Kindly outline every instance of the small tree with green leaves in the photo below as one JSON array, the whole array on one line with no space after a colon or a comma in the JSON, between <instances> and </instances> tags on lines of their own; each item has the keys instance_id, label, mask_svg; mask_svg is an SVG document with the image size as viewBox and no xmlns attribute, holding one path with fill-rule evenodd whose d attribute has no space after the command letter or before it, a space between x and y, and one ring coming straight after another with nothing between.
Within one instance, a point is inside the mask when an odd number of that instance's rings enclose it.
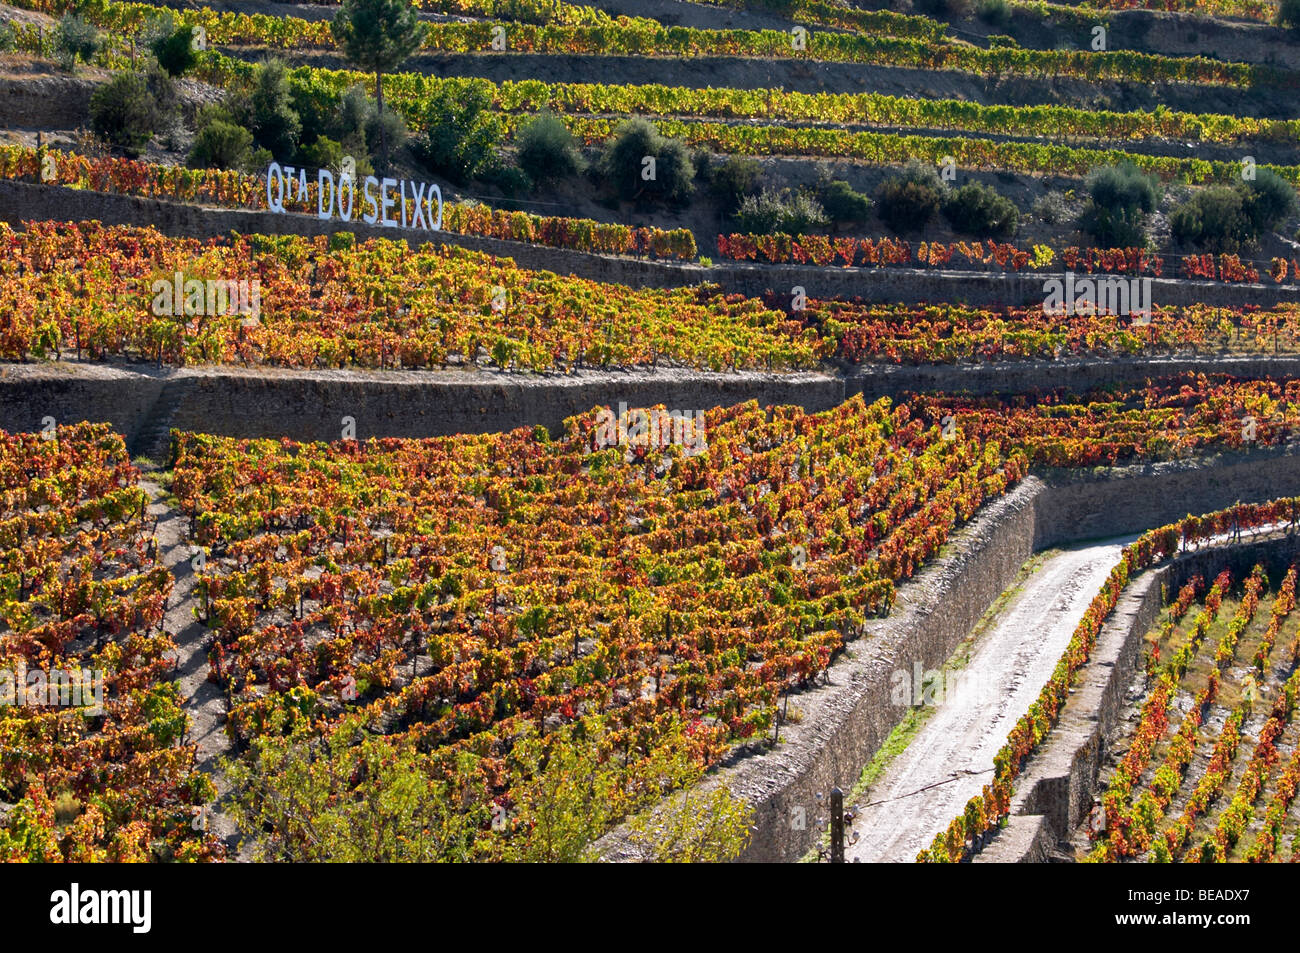
<instances>
[{"instance_id":1,"label":"small tree with green leaves","mask_svg":"<svg viewBox=\"0 0 1300 953\"><path fill-rule=\"evenodd\" d=\"M492 85L486 81L475 79L454 79L441 84L425 101L425 133L418 141L416 151L427 165L458 182L462 182L488 175L500 165L499 151L505 136L505 126L493 106Z\"/></svg>"},{"instance_id":2,"label":"small tree with green leaves","mask_svg":"<svg viewBox=\"0 0 1300 953\"><path fill-rule=\"evenodd\" d=\"M536 182L550 182L577 174L583 169L583 161L575 140L566 125L553 113L543 112L520 128L517 137L518 148L517 159L519 166Z\"/></svg>"},{"instance_id":3,"label":"small tree with green leaves","mask_svg":"<svg viewBox=\"0 0 1300 953\"><path fill-rule=\"evenodd\" d=\"M345 0L331 24L331 31L340 49L349 61L361 68L376 73L376 98L380 114L384 113L383 74L397 68L421 45L424 34L416 7L408 0ZM386 132L381 124L380 160L386 166L388 157Z\"/></svg>"},{"instance_id":4,"label":"small tree with green leaves","mask_svg":"<svg viewBox=\"0 0 1300 953\"><path fill-rule=\"evenodd\" d=\"M142 73L117 73L110 81L95 90L90 100L91 128L96 135L134 157L147 145L163 118L158 101L151 90L148 79Z\"/></svg>"},{"instance_id":5,"label":"small tree with green leaves","mask_svg":"<svg viewBox=\"0 0 1300 953\"><path fill-rule=\"evenodd\" d=\"M99 51L102 43L98 30L93 25L77 15L68 12L59 22L57 48L60 59L65 68L72 70L78 61L87 62Z\"/></svg>"},{"instance_id":6,"label":"small tree with green leaves","mask_svg":"<svg viewBox=\"0 0 1300 953\"><path fill-rule=\"evenodd\" d=\"M292 103L292 93L287 66L282 60L270 59L257 68L246 102L241 105L247 112L245 125L250 129L258 146L269 150L276 159L283 160L294 155L298 147L302 131L301 120ZM236 107L234 111L238 114L241 107Z\"/></svg>"},{"instance_id":7,"label":"small tree with green leaves","mask_svg":"<svg viewBox=\"0 0 1300 953\"><path fill-rule=\"evenodd\" d=\"M1015 234L1019 223L1019 212L1014 204L991 187L976 182L972 182L952 190L944 200L942 211L956 232L982 238L1008 238Z\"/></svg>"},{"instance_id":8,"label":"small tree with green leaves","mask_svg":"<svg viewBox=\"0 0 1300 953\"><path fill-rule=\"evenodd\" d=\"M628 200L656 199L672 205L683 205L694 193L695 159L682 141L662 136L653 124L640 116L620 123L605 146L600 162L600 171L621 199Z\"/></svg>"},{"instance_id":9,"label":"small tree with green leaves","mask_svg":"<svg viewBox=\"0 0 1300 953\"><path fill-rule=\"evenodd\" d=\"M864 222L870 213L872 206L870 199L864 194L856 191L844 180L833 180L826 183L819 191L819 199L829 218L833 223Z\"/></svg>"},{"instance_id":10,"label":"small tree with green leaves","mask_svg":"<svg viewBox=\"0 0 1300 953\"><path fill-rule=\"evenodd\" d=\"M182 25L169 32L159 35L151 42L150 48L161 67L171 76L181 76L193 67L197 59L194 47L194 38L190 27Z\"/></svg>"},{"instance_id":11,"label":"small tree with green leaves","mask_svg":"<svg viewBox=\"0 0 1300 953\"><path fill-rule=\"evenodd\" d=\"M944 200L946 188L935 167L917 160L911 160L897 173L892 175L881 184L876 194L876 207L881 218L890 228L899 233L921 229L937 214Z\"/></svg>"},{"instance_id":12,"label":"small tree with green leaves","mask_svg":"<svg viewBox=\"0 0 1300 953\"><path fill-rule=\"evenodd\" d=\"M189 166L195 168L213 168L231 170L244 170L249 166L253 147L253 136L248 130L234 123L220 106L209 106L200 114L197 133L187 160Z\"/></svg>"},{"instance_id":13,"label":"small tree with green leaves","mask_svg":"<svg viewBox=\"0 0 1300 953\"><path fill-rule=\"evenodd\" d=\"M1100 167L1089 174L1085 183L1090 199L1082 214L1079 224L1081 229L1103 247L1125 247L1146 245L1145 217L1154 210L1159 198L1159 189L1155 179L1140 170L1132 163L1127 161L1115 166Z\"/></svg>"}]
</instances>

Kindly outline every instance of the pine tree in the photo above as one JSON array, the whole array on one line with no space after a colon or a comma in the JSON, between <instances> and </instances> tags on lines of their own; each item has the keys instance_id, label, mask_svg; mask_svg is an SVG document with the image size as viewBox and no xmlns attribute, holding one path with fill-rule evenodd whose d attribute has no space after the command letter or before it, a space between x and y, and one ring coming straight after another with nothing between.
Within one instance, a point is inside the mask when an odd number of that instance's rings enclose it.
<instances>
[{"instance_id":1,"label":"pine tree","mask_svg":"<svg viewBox=\"0 0 1300 953\"><path fill-rule=\"evenodd\" d=\"M394 69L407 59L422 43L424 32L420 25L418 11L409 0L345 0L331 24L331 31L341 51L352 64L376 74L376 98L381 119L384 115L383 74ZM381 164L386 167L388 158L386 131L381 120Z\"/></svg>"}]
</instances>

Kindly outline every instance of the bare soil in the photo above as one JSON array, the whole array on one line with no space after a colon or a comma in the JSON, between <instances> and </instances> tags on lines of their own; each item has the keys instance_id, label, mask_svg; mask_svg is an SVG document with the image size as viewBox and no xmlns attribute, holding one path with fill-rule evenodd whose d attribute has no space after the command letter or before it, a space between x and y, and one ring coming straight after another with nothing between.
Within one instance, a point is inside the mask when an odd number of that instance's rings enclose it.
<instances>
[{"instance_id":1,"label":"bare soil","mask_svg":"<svg viewBox=\"0 0 1300 953\"><path fill-rule=\"evenodd\" d=\"M210 641L208 630L195 618L196 601L194 595L196 575L189 562L195 549L188 541L187 518L167 500L163 488L152 479L143 479L140 485L150 496L149 514L157 520L156 534L160 561L173 575L175 584L165 617L165 627L177 644L177 680L184 708L190 719L187 741L196 746L196 768L211 777L218 790L218 802L205 811L207 825L226 846L230 856L235 858L238 847L238 833L232 821L222 810L221 802L230 792L218 761L234 754L233 746L225 729L227 710L225 698L217 685L209 680L208 652Z\"/></svg>"}]
</instances>

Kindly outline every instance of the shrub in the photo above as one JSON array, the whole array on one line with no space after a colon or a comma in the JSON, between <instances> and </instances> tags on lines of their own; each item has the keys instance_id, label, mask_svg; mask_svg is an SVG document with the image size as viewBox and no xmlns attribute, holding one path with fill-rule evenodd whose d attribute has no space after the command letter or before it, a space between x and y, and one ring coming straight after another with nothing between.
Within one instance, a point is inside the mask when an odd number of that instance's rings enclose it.
<instances>
[{"instance_id":1,"label":"shrub","mask_svg":"<svg viewBox=\"0 0 1300 953\"><path fill-rule=\"evenodd\" d=\"M186 161L190 167L241 170L247 168L252 155L253 137L250 131L225 119L214 116L202 121Z\"/></svg>"},{"instance_id":2,"label":"shrub","mask_svg":"<svg viewBox=\"0 0 1300 953\"><path fill-rule=\"evenodd\" d=\"M519 167L537 182L549 182L575 175L582 171L584 164L576 142L565 124L553 114L544 111L520 128L517 137L518 148L517 157Z\"/></svg>"},{"instance_id":3,"label":"shrub","mask_svg":"<svg viewBox=\"0 0 1300 953\"><path fill-rule=\"evenodd\" d=\"M505 128L493 105L492 84L476 79L455 79L440 85L427 102L425 110L425 132L417 147L422 160L433 169L460 183L488 174L500 163L499 150L505 136Z\"/></svg>"},{"instance_id":4,"label":"shrub","mask_svg":"<svg viewBox=\"0 0 1300 953\"><path fill-rule=\"evenodd\" d=\"M13 25L8 21L0 21L0 52L10 52L15 49L17 42L17 33Z\"/></svg>"},{"instance_id":5,"label":"shrub","mask_svg":"<svg viewBox=\"0 0 1300 953\"><path fill-rule=\"evenodd\" d=\"M1289 28L1294 31L1300 32L1300 0L1281 0L1279 7L1276 21L1278 25Z\"/></svg>"},{"instance_id":6,"label":"shrub","mask_svg":"<svg viewBox=\"0 0 1300 953\"><path fill-rule=\"evenodd\" d=\"M278 159L291 157L296 152L302 129L299 115L293 107L287 68L283 61L272 59L259 66L255 74L251 91L248 98L248 127L252 133L256 144L267 149Z\"/></svg>"},{"instance_id":7,"label":"shrub","mask_svg":"<svg viewBox=\"0 0 1300 953\"><path fill-rule=\"evenodd\" d=\"M731 156L708 169L709 189L721 207L724 213L729 215L734 214L746 197L754 195L758 189L758 184L762 174L761 166L756 159L740 156Z\"/></svg>"},{"instance_id":8,"label":"shrub","mask_svg":"<svg viewBox=\"0 0 1300 953\"><path fill-rule=\"evenodd\" d=\"M58 29L57 49L60 59L64 66L70 69L75 66L77 61L88 62L101 48L101 39L97 29L79 16L70 13L64 15L60 21Z\"/></svg>"},{"instance_id":9,"label":"shrub","mask_svg":"<svg viewBox=\"0 0 1300 953\"><path fill-rule=\"evenodd\" d=\"M109 82L96 89L90 101L91 127L97 136L135 157L151 139L162 118L157 102L144 74L127 72L116 74Z\"/></svg>"},{"instance_id":10,"label":"shrub","mask_svg":"<svg viewBox=\"0 0 1300 953\"><path fill-rule=\"evenodd\" d=\"M1098 245L1106 247L1126 247L1144 245L1146 240L1144 228L1146 215L1155 209L1159 195L1156 181L1128 161L1119 165L1094 169L1084 183L1091 199L1081 215L1079 225Z\"/></svg>"},{"instance_id":11,"label":"shrub","mask_svg":"<svg viewBox=\"0 0 1300 953\"><path fill-rule=\"evenodd\" d=\"M809 194L803 191L793 192L787 189L777 192L765 188L759 195L746 197L742 202L737 215L739 228L744 232L756 234L768 234L783 233L793 235L803 234L828 224L829 220L822 206Z\"/></svg>"},{"instance_id":12,"label":"shrub","mask_svg":"<svg viewBox=\"0 0 1300 953\"><path fill-rule=\"evenodd\" d=\"M625 200L657 200L672 204L681 204L690 198L694 191L695 164L690 152L681 141L662 137L654 125L642 118L638 117L621 123L605 146L598 169L618 195ZM645 162L652 157L653 163Z\"/></svg>"},{"instance_id":13,"label":"shrub","mask_svg":"<svg viewBox=\"0 0 1300 953\"><path fill-rule=\"evenodd\" d=\"M941 205L943 190L942 182L934 168L917 162L909 162L900 173L885 181L877 193L877 204L881 218L895 233L920 229L935 217Z\"/></svg>"},{"instance_id":14,"label":"shrub","mask_svg":"<svg viewBox=\"0 0 1300 953\"><path fill-rule=\"evenodd\" d=\"M820 190L819 200L831 222L864 222L870 213L872 203L865 194L856 191L844 180L835 180L830 182Z\"/></svg>"},{"instance_id":15,"label":"shrub","mask_svg":"<svg viewBox=\"0 0 1300 953\"><path fill-rule=\"evenodd\" d=\"M1061 193L1053 191L1046 194L1037 199L1032 206L1032 214L1045 224L1057 224L1065 220L1068 214L1068 209L1065 198Z\"/></svg>"},{"instance_id":16,"label":"shrub","mask_svg":"<svg viewBox=\"0 0 1300 953\"><path fill-rule=\"evenodd\" d=\"M903 167L898 177L904 181L926 186L941 194L947 188L940 176L936 166L916 160L910 160Z\"/></svg>"},{"instance_id":17,"label":"shrub","mask_svg":"<svg viewBox=\"0 0 1300 953\"><path fill-rule=\"evenodd\" d=\"M976 6L976 14L980 20L990 25L1002 27L1007 25L1012 17L1012 11L1008 0L979 0Z\"/></svg>"},{"instance_id":18,"label":"shrub","mask_svg":"<svg viewBox=\"0 0 1300 953\"><path fill-rule=\"evenodd\" d=\"M533 180L525 170L515 165L500 164L487 175L487 180L501 189L506 197L513 198L527 194L534 188Z\"/></svg>"},{"instance_id":19,"label":"shrub","mask_svg":"<svg viewBox=\"0 0 1300 953\"><path fill-rule=\"evenodd\" d=\"M1284 220L1294 215L1297 209L1297 198L1295 189L1284 179L1269 169L1257 169L1254 179L1244 184L1246 211L1258 233L1272 230Z\"/></svg>"},{"instance_id":20,"label":"shrub","mask_svg":"<svg viewBox=\"0 0 1300 953\"><path fill-rule=\"evenodd\" d=\"M342 173L345 158L351 156L355 164L354 174L358 180L373 174L375 170L367 155L349 147L326 135L320 135L311 144L300 149L300 157L305 166L330 170L337 176Z\"/></svg>"},{"instance_id":21,"label":"shrub","mask_svg":"<svg viewBox=\"0 0 1300 953\"><path fill-rule=\"evenodd\" d=\"M1176 208L1171 215L1171 227L1174 238L1181 243L1220 253L1235 253L1243 247L1255 244L1263 233L1271 230L1296 211L1297 203L1295 191L1285 180L1268 170L1258 170L1254 180L1233 186L1217 186L1203 189Z\"/></svg>"},{"instance_id":22,"label":"shrub","mask_svg":"<svg viewBox=\"0 0 1300 953\"><path fill-rule=\"evenodd\" d=\"M193 67L197 59L193 46L193 38L191 29L183 25L170 32L159 36L151 43L150 48L161 67L171 76L181 76Z\"/></svg>"},{"instance_id":23,"label":"shrub","mask_svg":"<svg viewBox=\"0 0 1300 953\"><path fill-rule=\"evenodd\" d=\"M1245 190L1226 186L1215 186L1200 191L1172 211L1170 218L1172 235L1179 243L1221 253L1236 253L1243 244L1253 240L1251 223L1245 208Z\"/></svg>"},{"instance_id":24,"label":"shrub","mask_svg":"<svg viewBox=\"0 0 1300 953\"><path fill-rule=\"evenodd\" d=\"M344 152L359 160L380 156L384 142L391 149L400 149L406 144L408 134L404 118L398 113L386 106L381 110L377 100L368 94L361 85L353 85L340 98L334 114L327 126L328 132L339 141Z\"/></svg>"},{"instance_id":25,"label":"shrub","mask_svg":"<svg viewBox=\"0 0 1300 953\"><path fill-rule=\"evenodd\" d=\"M1008 238L1016 233L1019 221L1019 211L1013 203L994 189L979 183L970 183L952 191L943 203L942 212L955 231L981 238L991 237Z\"/></svg>"}]
</instances>

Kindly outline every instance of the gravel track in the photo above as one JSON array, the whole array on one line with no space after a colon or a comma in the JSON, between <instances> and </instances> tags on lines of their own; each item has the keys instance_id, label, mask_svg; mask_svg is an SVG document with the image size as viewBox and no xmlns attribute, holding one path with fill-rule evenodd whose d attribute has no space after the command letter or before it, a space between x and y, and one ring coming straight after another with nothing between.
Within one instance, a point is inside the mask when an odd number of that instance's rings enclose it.
<instances>
[{"instance_id":1,"label":"gravel track","mask_svg":"<svg viewBox=\"0 0 1300 953\"><path fill-rule=\"evenodd\" d=\"M187 541L186 516L165 500L163 487L146 477L139 484L150 496L149 514L157 520L155 535L158 543L159 560L173 575L175 583L163 623L177 645L176 675L183 707L191 721L186 741L196 746L196 768L211 777L222 799L230 792L219 767L219 759L233 755L233 746L225 729L226 703L220 688L208 679L210 668L208 661L209 631L194 617L196 575L189 564L193 548ZM226 846L230 859L236 859L238 833L233 822L222 812L219 801L205 814L208 826Z\"/></svg>"},{"instance_id":2,"label":"gravel track","mask_svg":"<svg viewBox=\"0 0 1300 953\"><path fill-rule=\"evenodd\" d=\"M1017 719L1027 711L1054 669L1073 632L1132 536L1068 548L1048 557L998 613L978 641L967 664L946 683L947 691L904 751L896 757L857 805L859 843L848 848L847 860L865 862L910 862L992 777L994 756Z\"/></svg>"}]
</instances>

